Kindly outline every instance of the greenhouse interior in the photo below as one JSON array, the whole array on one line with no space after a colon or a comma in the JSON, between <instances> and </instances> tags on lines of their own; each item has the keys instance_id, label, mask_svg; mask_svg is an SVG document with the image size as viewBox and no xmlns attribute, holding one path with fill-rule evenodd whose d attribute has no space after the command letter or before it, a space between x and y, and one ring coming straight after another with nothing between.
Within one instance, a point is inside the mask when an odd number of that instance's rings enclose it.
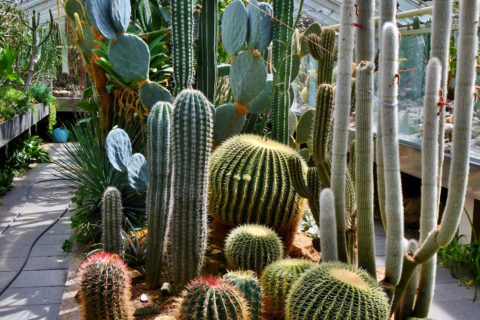
<instances>
[{"instance_id":1,"label":"greenhouse interior","mask_svg":"<svg viewBox=\"0 0 480 320\"><path fill-rule=\"evenodd\" d=\"M140 320L462 320L479 319L480 257L480 0L4 0L0 0L0 320Z\"/></svg>"}]
</instances>

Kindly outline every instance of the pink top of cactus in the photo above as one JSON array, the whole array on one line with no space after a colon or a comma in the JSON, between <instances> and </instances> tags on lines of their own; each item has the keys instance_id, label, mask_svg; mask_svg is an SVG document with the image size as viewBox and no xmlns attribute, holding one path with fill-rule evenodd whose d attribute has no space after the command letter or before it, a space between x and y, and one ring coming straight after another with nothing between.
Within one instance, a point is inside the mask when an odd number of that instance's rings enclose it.
<instances>
[{"instance_id":1,"label":"pink top of cactus","mask_svg":"<svg viewBox=\"0 0 480 320\"><path fill-rule=\"evenodd\" d=\"M204 284L211 288L222 286L226 286L224 285L230 286L230 283L218 277L211 275L206 275L195 279L190 283L189 287L201 284Z\"/></svg>"},{"instance_id":2,"label":"pink top of cactus","mask_svg":"<svg viewBox=\"0 0 480 320\"><path fill-rule=\"evenodd\" d=\"M79 268L78 275L81 278L86 269L90 266L97 266L101 265L108 266L116 265L117 268L127 270L127 266L121 258L121 257L116 254L109 253L101 251L99 251L87 257L82 263Z\"/></svg>"}]
</instances>

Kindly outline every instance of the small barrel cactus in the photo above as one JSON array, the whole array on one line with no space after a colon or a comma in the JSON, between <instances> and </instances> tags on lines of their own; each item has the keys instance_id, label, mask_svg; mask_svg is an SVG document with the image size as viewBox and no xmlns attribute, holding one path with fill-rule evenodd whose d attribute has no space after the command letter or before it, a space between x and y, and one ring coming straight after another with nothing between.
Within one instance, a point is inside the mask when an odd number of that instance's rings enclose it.
<instances>
[{"instance_id":1,"label":"small barrel cactus","mask_svg":"<svg viewBox=\"0 0 480 320\"><path fill-rule=\"evenodd\" d=\"M103 250L106 252L121 254L123 250L123 242L121 233L122 229L122 225L123 215L121 195L120 191L114 187L108 187L103 194L102 203L102 216L103 231L102 236Z\"/></svg>"},{"instance_id":2,"label":"small barrel cactus","mask_svg":"<svg viewBox=\"0 0 480 320\"><path fill-rule=\"evenodd\" d=\"M366 272L348 264L331 262L317 265L305 272L301 278L294 283L287 298L286 315L286 320L312 320L335 319L348 320L352 319L363 320L389 319L389 303L386 295L376 281Z\"/></svg>"},{"instance_id":3,"label":"small barrel cactus","mask_svg":"<svg viewBox=\"0 0 480 320\"><path fill-rule=\"evenodd\" d=\"M249 271L240 271L228 272L223 278L236 286L240 291L243 295L246 300L250 310L252 320L259 320L261 315L262 294L260 284L258 279L253 271L247 270Z\"/></svg>"},{"instance_id":4,"label":"small barrel cactus","mask_svg":"<svg viewBox=\"0 0 480 320\"><path fill-rule=\"evenodd\" d=\"M179 311L178 320L250 320L250 315L247 303L238 288L227 281L217 277L209 276L194 279L186 288L183 293Z\"/></svg>"},{"instance_id":5,"label":"small barrel cactus","mask_svg":"<svg viewBox=\"0 0 480 320\"><path fill-rule=\"evenodd\" d=\"M301 259L284 259L275 262L266 267L261 276L261 285L264 291L263 299L264 313L270 318L283 318L286 298L289 291L295 281L300 278L303 273L315 265L312 261Z\"/></svg>"},{"instance_id":6,"label":"small barrel cactus","mask_svg":"<svg viewBox=\"0 0 480 320\"><path fill-rule=\"evenodd\" d=\"M261 225L244 225L233 229L226 239L225 246L225 255L229 266L235 269L248 270L252 270L260 274L265 267L276 260L281 259L283 255L282 244L281 240L275 232L269 228Z\"/></svg>"},{"instance_id":7,"label":"small barrel cactus","mask_svg":"<svg viewBox=\"0 0 480 320\"><path fill-rule=\"evenodd\" d=\"M257 135L239 135L229 139L219 146L212 155L210 170L210 188L208 206L209 213L213 219L215 236L220 245L223 243L226 232L233 227L243 224L253 223L265 225L274 229L283 240L286 251L290 249L299 222L302 218L306 202L295 191L288 175L285 175L287 160L290 156L298 157L301 162L301 167L305 173L308 168L296 151L287 146L272 140L267 140Z\"/></svg>"},{"instance_id":8,"label":"small barrel cactus","mask_svg":"<svg viewBox=\"0 0 480 320\"><path fill-rule=\"evenodd\" d=\"M118 255L104 252L97 252L86 259L81 265L79 269L78 276L80 284L79 293L80 306L82 319L89 320L111 319L114 320L128 320L133 319L133 314L130 299L130 278L127 267L123 261Z\"/></svg>"}]
</instances>

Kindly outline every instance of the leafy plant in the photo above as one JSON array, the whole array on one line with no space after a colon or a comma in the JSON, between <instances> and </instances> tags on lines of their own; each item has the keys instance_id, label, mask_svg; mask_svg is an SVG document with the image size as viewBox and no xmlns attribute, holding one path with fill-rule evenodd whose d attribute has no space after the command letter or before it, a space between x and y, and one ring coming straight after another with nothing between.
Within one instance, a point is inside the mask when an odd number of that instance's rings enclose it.
<instances>
[{"instance_id":1,"label":"leafy plant","mask_svg":"<svg viewBox=\"0 0 480 320\"><path fill-rule=\"evenodd\" d=\"M11 51L8 46L4 48L0 48L0 82L3 79L8 80L6 81L2 81L2 85L9 81L13 81L24 84L22 80L15 71L13 67L18 54L18 51Z\"/></svg>"},{"instance_id":2,"label":"leafy plant","mask_svg":"<svg viewBox=\"0 0 480 320\"><path fill-rule=\"evenodd\" d=\"M31 106L32 98L29 93L21 90L18 90L8 86L4 86L0 88L0 119L2 118L6 120L12 119L15 115L20 114L24 114L28 112Z\"/></svg>"},{"instance_id":3,"label":"leafy plant","mask_svg":"<svg viewBox=\"0 0 480 320\"><path fill-rule=\"evenodd\" d=\"M30 164L35 163L44 163L50 161L50 157L46 151L42 147L43 140L37 136L31 136L24 140L21 147L13 153L13 154L7 161L8 166L18 175L22 175L24 171Z\"/></svg>"},{"instance_id":4,"label":"leafy plant","mask_svg":"<svg viewBox=\"0 0 480 320\"><path fill-rule=\"evenodd\" d=\"M4 167L0 169L0 196L5 194L6 193L11 189L14 175L12 170L8 167Z\"/></svg>"}]
</instances>

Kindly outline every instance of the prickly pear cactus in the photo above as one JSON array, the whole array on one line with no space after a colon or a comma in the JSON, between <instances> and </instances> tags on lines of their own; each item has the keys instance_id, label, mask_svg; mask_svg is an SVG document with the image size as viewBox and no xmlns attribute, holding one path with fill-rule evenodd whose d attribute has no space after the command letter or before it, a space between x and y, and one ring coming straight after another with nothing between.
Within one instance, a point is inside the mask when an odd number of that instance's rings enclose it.
<instances>
[{"instance_id":1,"label":"prickly pear cactus","mask_svg":"<svg viewBox=\"0 0 480 320\"><path fill-rule=\"evenodd\" d=\"M237 287L243 295L247 302L250 312L251 316L251 320L259 320L262 313L261 307L262 303L262 292L259 281L254 272L249 270L250 271L232 271L223 276L223 278Z\"/></svg>"},{"instance_id":2,"label":"prickly pear cactus","mask_svg":"<svg viewBox=\"0 0 480 320\"><path fill-rule=\"evenodd\" d=\"M85 0L85 7L87 16L90 23L101 32L104 37L111 40L116 38L116 31L112 20L111 13L111 0Z\"/></svg>"},{"instance_id":3,"label":"prickly pear cactus","mask_svg":"<svg viewBox=\"0 0 480 320\"><path fill-rule=\"evenodd\" d=\"M248 15L244 5L241 0L233 0L226 8L223 14L222 21L222 42L225 49L229 56L234 56L241 50L246 40L247 32Z\"/></svg>"},{"instance_id":4,"label":"prickly pear cactus","mask_svg":"<svg viewBox=\"0 0 480 320\"><path fill-rule=\"evenodd\" d=\"M132 155L132 149L130 140L127 134L124 130L120 129L113 129L108 133L106 140L106 152L109 160L112 165L116 170L124 172L128 169L128 164Z\"/></svg>"},{"instance_id":5,"label":"prickly pear cactus","mask_svg":"<svg viewBox=\"0 0 480 320\"><path fill-rule=\"evenodd\" d=\"M108 187L103 194L102 203L102 230L103 228L102 238L103 250L106 252L118 254L122 254L123 248L123 244L121 232L122 231L123 213L121 194L119 190L114 187Z\"/></svg>"},{"instance_id":6,"label":"prickly pear cactus","mask_svg":"<svg viewBox=\"0 0 480 320\"><path fill-rule=\"evenodd\" d=\"M141 82L148 79L149 69L150 53L147 44L142 39L135 35L131 34L124 34L119 36L114 40L111 41L108 48L108 57L111 64L116 73L117 73L121 76L123 80L130 82L131 81Z\"/></svg>"},{"instance_id":7,"label":"prickly pear cactus","mask_svg":"<svg viewBox=\"0 0 480 320\"><path fill-rule=\"evenodd\" d=\"M148 108L152 108L157 102L162 101L172 103L173 99L170 92L165 88L161 85L156 82L147 80L147 82L140 88L139 93L140 98L144 106Z\"/></svg>"}]
</instances>

